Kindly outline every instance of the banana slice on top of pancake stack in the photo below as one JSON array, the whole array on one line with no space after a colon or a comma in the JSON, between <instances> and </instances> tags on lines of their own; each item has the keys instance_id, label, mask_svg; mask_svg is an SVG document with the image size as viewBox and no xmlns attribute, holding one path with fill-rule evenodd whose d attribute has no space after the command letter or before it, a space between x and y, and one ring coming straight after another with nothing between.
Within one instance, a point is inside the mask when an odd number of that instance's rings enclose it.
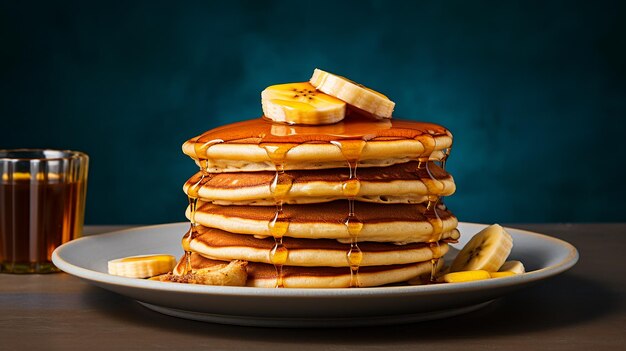
<instances>
[{"instance_id":1,"label":"banana slice on top of pancake stack","mask_svg":"<svg viewBox=\"0 0 626 351\"><path fill-rule=\"evenodd\" d=\"M186 253L174 268L173 275L181 277L213 267L224 267L230 262L244 262L247 286L297 288L340 288L377 286L424 278L428 281L440 268L449 243L458 240L457 219L443 204L442 197L452 195L455 190L454 179L444 169L452 144L452 135L445 127L436 124L391 118L395 104L384 95L340 76L316 69L309 82L282 84L268 87L261 94L264 116L215 128L185 142L182 150L201 168L183 185L191 203L186 213L192 225L181 241Z\"/></svg>"}]
</instances>

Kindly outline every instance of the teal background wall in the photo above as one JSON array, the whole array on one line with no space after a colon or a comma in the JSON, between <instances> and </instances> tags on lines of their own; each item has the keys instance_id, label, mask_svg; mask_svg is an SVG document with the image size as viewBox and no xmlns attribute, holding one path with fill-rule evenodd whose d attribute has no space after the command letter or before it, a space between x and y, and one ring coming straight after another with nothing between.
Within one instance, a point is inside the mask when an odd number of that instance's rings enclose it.
<instances>
[{"instance_id":1,"label":"teal background wall","mask_svg":"<svg viewBox=\"0 0 626 351\"><path fill-rule=\"evenodd\" d=\"M186 200L180 187L196 168L180 151L182 141L212 127L261 115L259 91L271 84L307 80L315 66L338 73L381 91L397 101L396 116L442 123L454 132L455 144L449 166L458 184L458 193L447 201L461 220L485 222L624 221L626 193L623 139L626 125L626 19L623 2L529 1L351 1L277 2L216 2L4 1L0 4L0 148L41 147L80 149L92 156L86 223L158 223L182 220Z\"/></svg>"}]
</instances>

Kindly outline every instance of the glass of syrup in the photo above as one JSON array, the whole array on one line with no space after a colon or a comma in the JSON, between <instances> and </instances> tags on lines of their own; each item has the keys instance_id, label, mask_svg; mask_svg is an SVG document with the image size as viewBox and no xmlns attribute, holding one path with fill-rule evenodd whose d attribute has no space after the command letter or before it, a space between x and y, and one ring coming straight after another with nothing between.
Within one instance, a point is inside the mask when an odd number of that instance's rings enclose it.
<instances>
[{"instance_id":1,"label":"glass of syrup","mask_svg":"<svg viewBox=\"0 0 626 351\"><path fill-rule=\"evenodd\" d=\"M32 149L17 149L13 150L0 150L0 273L45 273L59 271L51 262L51 255L55 248L68 241L81 236L84 218L84 214L88 168L88 156L82 152L62 150Z\"/></svg>"}]
</instances>

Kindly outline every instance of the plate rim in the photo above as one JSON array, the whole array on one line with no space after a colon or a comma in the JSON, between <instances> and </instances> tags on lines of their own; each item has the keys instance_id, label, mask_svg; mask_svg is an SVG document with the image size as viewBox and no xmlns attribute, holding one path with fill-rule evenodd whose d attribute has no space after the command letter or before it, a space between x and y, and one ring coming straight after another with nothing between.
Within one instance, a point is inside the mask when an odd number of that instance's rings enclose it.
<instances>
[{"instance_id":1,"label":"plate rim","mask_svg":"<svg viewBox=\"0 0 626 351\"><path fill-rule=\"evenodd\" d=\"M266 297L307 297L324 298L347 297L353 298L379 296L391 297L417 293L425 295L446 292L465 292L504 287L511 285L526 284L548 278L566 271L575 265L579 258L579 252L573 245L563 240L548 235L511 227L504 227L539 240L547 240L567 249L568 253L564 259L556 264L526 273L497 279L486 280L449 284L373 287L352 289L340 288L302 288L274 289L251 287L245 287L175 284L165 282L116 276L105 273L84 268L67 261L62 257L63 252L85 241L126 234L131 232L180 226L189 222L175 222L154 225L142 226L118 230L87 236L73 240L58 247L52 254L52 261L60 269L69 274L88 281L111 285L149 290L173 292L177 293L251 297L259 298ZM489 224L466 222L459 222L459 225L467 225L481 227L485 227Z\"/></svg>"}]
</instances>

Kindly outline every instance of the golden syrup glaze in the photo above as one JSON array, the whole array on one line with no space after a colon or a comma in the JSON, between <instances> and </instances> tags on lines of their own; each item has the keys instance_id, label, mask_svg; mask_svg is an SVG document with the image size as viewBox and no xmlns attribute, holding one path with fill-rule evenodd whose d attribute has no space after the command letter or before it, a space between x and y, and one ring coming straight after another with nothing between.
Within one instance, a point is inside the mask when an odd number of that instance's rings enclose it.
<instances>
[{"instance_id":1,"label":"golden syrup glaze","mask_svg":"<svg viewBox=\"0 0 626 351\"><path fill-rule=\"evenodd\" d=\"M283 236L288 231L289 225L289 218L284 216L283 207L284 198L288 195L293 183L293 178L288 174L284 172L284 168L286 156L289 151L299 144L291 143L266 143L264 142L259 144L266 152L268 156L275 166L275 176L273 181L270 186L270 191L274 199L275 205L275 213L273 218L269 221L268 226L270 233L274 239L274 247L268 252L269 260L274 266L276 273L276 282L275 287L280 288L284 287L283 265L287 262L289 253L288 249L283 243Z\"/></svg>"},{"instance_id":2,"label":"golden syrup glaze","mask_svg":"<svg viewBox=\"0 0 626 351\"><path fill-rule=\"evenodd\" d=\"M211 175L208 171L208 159L199 156L198 160L200 166L201 176L198 181L191 185L187 190L190 212L190 227L187 233L183 236L181 244L185 253L185 266L183 274L187 274L192 272L190 243L197 231L197 224L195 220L195 215L198 202L198 195L199 189L211 179ZM194 146L195 155L206 155L206 151L213 145L223 142L223 140L218 139L210 141L195 143Z\"/></svg>"},{"instance_id":3,"label":"golden syrup glaze","mask_svg":"<svg viewBox=\"0 0 626 351\"><path fill-rule=\"evenodd\" d=\"M358 193L360 189L360 182L357 176L357 166L363 150L366 144L366 140L347 140L331 141L331 143L339 148L346 161L349 168L349 179L343 182L342 187L343 195L348 199L348 215L344 223L351 239L350 248L346 255L347 260L350 268L350 287L359 287L358 271L361 263L363 255L361 250L358 245L358 237L362 229L363 223L358 218L355 213L355 197Z\"/></svg>"},{"instance_id":4,"label":"golden syrup glaze","mask_svg":"<svg viewBox=\"0 0 626 351\"><path fill-rule=\"evenodd\" d=\"M429 242L435 244L439 247L439 242L443 233L443 221L440 216L438 211L438 207L442 201L442 197L435 195L429 195L424 215L433 228L431 237ZM420 157L418 160L419 164L418 168L425 169L428 175L429 176L422 179L430 194L440 194L445 191L445 183L435 177L429 168L431 164L427 158L425 159ZM439 259L432 259L431 261L432 267L430 281L436 281L436 269ZM429 150L433 150L436 149L436 139L432 138L432 144L429 144ZM449 154L449 150L445 153L444 160ZM442 170L445 164L445 161L441 163ZM432 245L430 249L434 249Z\"/></svg>"},{"instance_id":5,"label":"golden syrup glaze","mask_svg":"<svg viewBox=\"0 0 626 351\"><path fill-rule=\"evenodd\" d=\"M435 247L438 252L440 249L440 243L443 233L443 222L438 210L447 210L443 201L443 197L436 195L429 195L427 205L424 214L433 228L431 239L429 241L434 258L435 254ZM445 189L445 183L434 176L430 169L433 163L428 160L424 160L420 158L418 163L426 170L429 177L424 178L424 182L430 194L441 194ZM437 282L437 268L440 258L431 259L431 267L430 282ZM444 150L444 157L438 162L441 169L445 172L446 161L450 154L451 150L451 146ZM434 139L435 144L434 148L436 149L436 139Z\"/></svg>"},{"instance_id":6,"label":"golden syrup glaze","mask_svg":"<svg viewBox=\"0 0 626 351\"><path fill-rule=\"evenodd\" d=\"M287 125L274 123L264 118L250 120L219 127L204 133L193 140L195 157L199 162L203 175L199 181L188 189L191 212L191 227L189 232L183 239L187 262L185 273L191 266L188 244L193 236L195 225L194 214L197 203L197 191L209 176L208 169L208 151L211 146L220 143L255 144L264 149L275 167L275 176L270 188L276 207L274 217L267 222L269 230L276 242L268 254L276 272L276 287L284 287L283 266L287 260L289 252L282 239L289 227L289 218L285 217L282 209L284 200L288 195L294 179L284 172L287 153L296 146L307 143L330 143L338 147L343 155L349 168L349 178L342 185L342 190L348 201L348 209L345 224L351 239L350 249L346 254L351 274L351 287L359 287L358 274L362 253L358 245L358 236L363 226L356 213L354 197L359 193L360 185L357 175L357 166L368 141L405 140L413 139L419 141L423 149L418 160L423 167L428 167L428 162L433 152L437 149L436 136L447 136L451 138L451 133L443 127L432 123L398 120L375 121L353 113L343 121L332 125L312 126ZM442 221L437 213L438 196L431 196L426 207L425 215L433 227L433 235L431 242L439 241L442 233ZM444 184L428 173L432 178L426 183L429 189L437 190ZM434 279L435 269L438 260L432 259L432 266L431 280ZM440 163L445 166L445 159Z\"/></svg>"},{"instance_id":7,"label":"golden syrup glaze","mask_svg":"<svg viewBox=\"0 0 626 351\"><path fill-rule=\"evenodd\" d=\"M294 144L294 146L306 143L328 143L345 140L385 141L396 140L418 140L424 147L424 155L432 153L432 146L434 142L434 137L442 136L451 137L451 133L442 126L431 123L395 119L382 121L374 120L355 114L351 114L342 121L334 124L315 126L289 125L272 122L262 118L243 121L212 129L189 141L191 143L209 143L215 140L221 140L225 143L242 144ZM206 159L206 155L195 153L197 157Z\"/></svg>"}]
</instances>

